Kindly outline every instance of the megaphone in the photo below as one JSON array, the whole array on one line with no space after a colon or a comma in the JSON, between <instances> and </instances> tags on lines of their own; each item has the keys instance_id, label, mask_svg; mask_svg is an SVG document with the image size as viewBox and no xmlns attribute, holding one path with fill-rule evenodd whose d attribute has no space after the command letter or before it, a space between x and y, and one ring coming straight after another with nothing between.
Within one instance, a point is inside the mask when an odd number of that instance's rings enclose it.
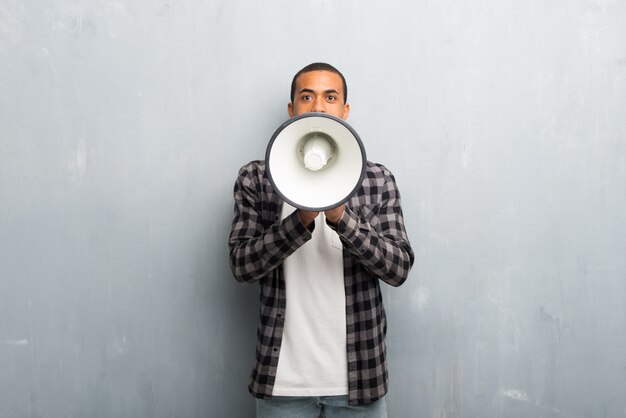
<instances>
[{"instance_id":1,"label":"megaphone","mask_svg":"<svg viewBox=\"0 0 626 418\"><path fill-rule=\"evenodd\" d=\"M323 211L336 207L350 199L360 186L365 173L366 163L365 149L357 133L344 120L328 114L313 112L296 116L283 123L275 132L268 145L265 158L266 170L270 183L281 198L293 207L310 211Z\"/></svg>"}]
</instances>

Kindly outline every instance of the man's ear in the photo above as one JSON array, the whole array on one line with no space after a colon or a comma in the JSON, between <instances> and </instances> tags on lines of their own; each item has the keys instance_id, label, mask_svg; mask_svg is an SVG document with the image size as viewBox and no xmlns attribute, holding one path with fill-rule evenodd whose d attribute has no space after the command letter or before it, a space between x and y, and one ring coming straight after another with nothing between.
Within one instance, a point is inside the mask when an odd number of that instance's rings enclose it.
<instances>
[{"instance_id":1,"label":"man's ear","mask_svg":"<svg viewBox=\"0 0 626 418\"><path fill-rule=\"evenodd\" d=\"M288 111L289 117L293 117L294 115L294 107L292 102L289 102L288 105Z\"/></svg>"},{"instance_id":2,"label":"man's ear","mask_svg":"<svg viewBox=\"0 0 626 418\"><path fill-rule=\"evenodd\" d=\"M346 103L344 106L344 110L343 114L342 119L345 120L348 118L350 110L350 105Z\"/></svg>"}]
</instances>

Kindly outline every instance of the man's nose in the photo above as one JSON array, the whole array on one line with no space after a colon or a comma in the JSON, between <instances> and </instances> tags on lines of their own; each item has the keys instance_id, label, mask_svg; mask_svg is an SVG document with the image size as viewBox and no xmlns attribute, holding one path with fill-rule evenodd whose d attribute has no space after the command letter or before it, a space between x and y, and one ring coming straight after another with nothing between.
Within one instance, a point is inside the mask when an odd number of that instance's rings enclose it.
<instances>
[{"instance_id":1,"label":"man's nose","mask_svg":"<svg viewBox=\"0 0 626 418\"><path fill-rule=\"evenodd\" d=\"M325 105L324 101L322 97L318 97L314 100L312 110L314 112L325 112Z\"/></svg>"}]
</instances>

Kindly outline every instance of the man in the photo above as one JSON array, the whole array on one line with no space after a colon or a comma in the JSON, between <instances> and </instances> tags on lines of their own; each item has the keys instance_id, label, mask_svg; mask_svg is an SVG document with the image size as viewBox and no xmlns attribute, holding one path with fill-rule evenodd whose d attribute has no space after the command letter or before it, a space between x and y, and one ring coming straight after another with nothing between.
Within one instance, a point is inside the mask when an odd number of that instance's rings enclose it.
<instances>
[{"instance_id":1,"label":"man","mask_svg":"<svg viewBox=\"0 0 626 418\"><path fill-rule=\"evenodd\" d=\"M357 417L386 417L385 395L388 388L385 340L386 320L379 282L400 286L406 279L415 259L405 230L399 195L393 175L382 165L368 162L362 185L347 203L321 213L294 209L280 199L268 181L264 161L253 161L240 170L234 189L235 211L229 242L231 268L237 281L247 283L260 283L260 314L255 365L250 379L249 390L257 399L257 417ZM300 70L293 78L288 113L290 117L309 112L324 112L346 120L350 109L347 101L347 87L344 77L336 68L324 63L313 63Z\"/></svg>"}]
</instances>

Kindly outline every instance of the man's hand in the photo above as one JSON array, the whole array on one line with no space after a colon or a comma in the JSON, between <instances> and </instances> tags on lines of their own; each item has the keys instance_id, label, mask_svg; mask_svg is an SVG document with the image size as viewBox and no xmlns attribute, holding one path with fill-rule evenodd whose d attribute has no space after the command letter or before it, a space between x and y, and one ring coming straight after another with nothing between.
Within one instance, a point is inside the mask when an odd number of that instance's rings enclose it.
<instances>
[{"instance_id":1,"label":"man's hand","mask_svg":"<svg viewBox=\"0 0 626 418\"><path fill-rule=\"evenodd\" d=\"M335 208L330 209L324 212L326 217L327 221L336 226L344 211L345 205L343 204ZM319 214L319 212L307 211L299 209L298 214L301 221L305 227L309 226Z\"/></svg>"},{"instance_id":2,"label":"man's hand","mask_svg":"<svg viewBox=\"0 0 626 418\"><path fill-rule=\"evenodd\" d=\"M298 215L301 221L304 225L306 227L308 227L314 220L319 214L319 212L306 211L301 209L298 210Z\"/></svg>"},{"instance_id":3,"label":"man's hand","mask_svg":"<svg viewBox=\"0 0 626 418\"><path fill-rule=\"evenodd\" d=\"M345 205L346 204L342 204L342 205L324 212L327 220L329 222L333 225L336 226L344 211Z\"/></svg>"}]
</instances>

